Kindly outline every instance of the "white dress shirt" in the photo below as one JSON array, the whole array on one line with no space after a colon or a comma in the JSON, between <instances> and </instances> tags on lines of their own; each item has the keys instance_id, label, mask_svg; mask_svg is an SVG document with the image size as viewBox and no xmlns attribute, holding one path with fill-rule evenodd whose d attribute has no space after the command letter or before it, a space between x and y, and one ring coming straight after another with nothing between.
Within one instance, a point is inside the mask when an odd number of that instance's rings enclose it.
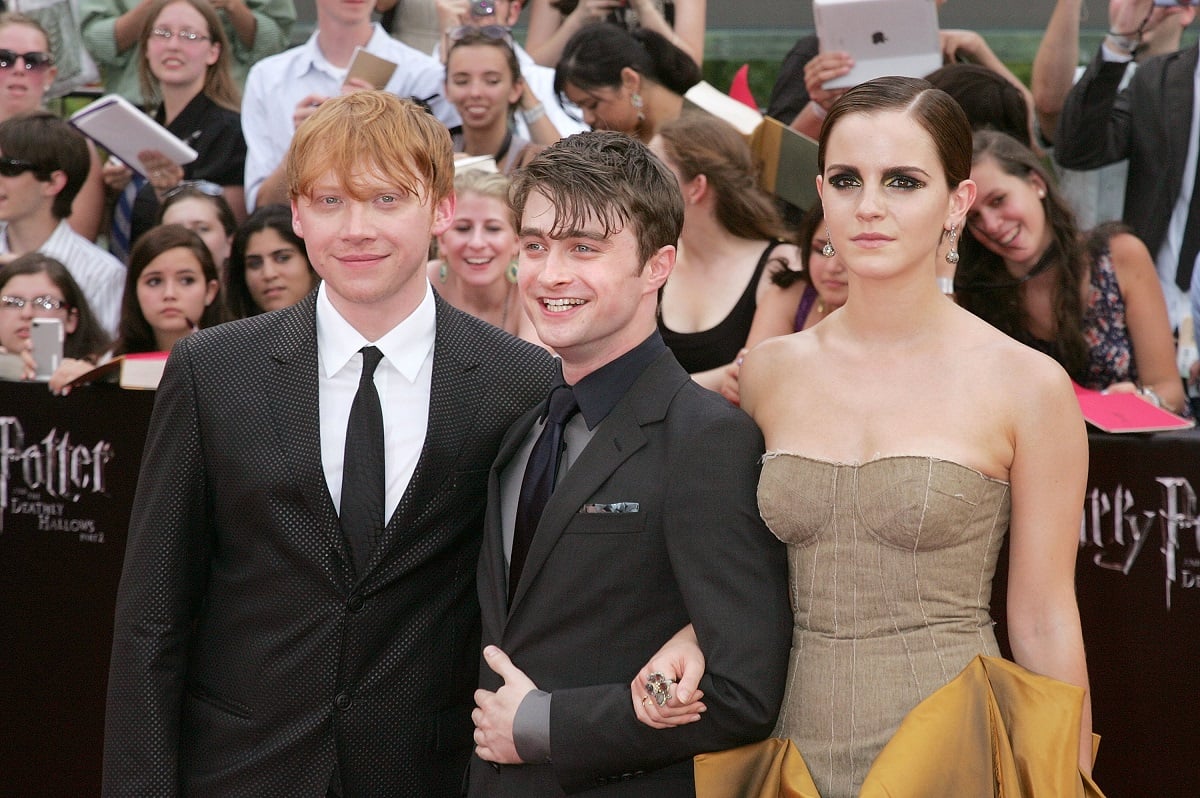
<instances>
[{"instance_id":1,"label":"white dress shirt","mask_svg":"<svg viewBox=\"0 0 1200 798\"><path fill-rule=\"evenodd\" d=\"M262 183L283 161L294 132L293 115L299 101L311 94L331 97L339 95L348 70L332 66L322 54L317 43L318 32L314 32L304 44L263 60L253 66L247 79L241 111L243 132L247 147L245 174L245 191L247 207L253 210ZM444 98L444 69L438 61L390 37L376 24L365 50L399 65L385 89L403 98L414 97L428 101L436 117L450 128L461 123L457 110Z\"/></svg>"},{"instance_id":2,"label":"white dress shirt","mask_svg":"<svg viewBox=\"0 0 1200 798\"><path fill-rule=\"evenodd\" d=\"M378 347L384 356L373 376L380 399L384 424L386 501L384 523L390 520L411 479L424 444L428 424L436 317L436 311L432 291L427 283L424 299L409 316L376 341L368 341L337 312L327 296L326 285L322 283L318 292L316 311L319 381L319 409L322 464L329 492L335 506L340 508L344 453L348 420L362 370L361 348L370 345Z\"/></svg>"}]
</instances>

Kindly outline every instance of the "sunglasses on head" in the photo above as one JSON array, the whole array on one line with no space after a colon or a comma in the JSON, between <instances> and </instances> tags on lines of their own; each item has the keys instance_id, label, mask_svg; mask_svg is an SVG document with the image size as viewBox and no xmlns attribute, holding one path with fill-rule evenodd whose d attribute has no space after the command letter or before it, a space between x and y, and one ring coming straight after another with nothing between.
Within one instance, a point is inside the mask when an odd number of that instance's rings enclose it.
<instances>
[{"instance_id":1,"label":"sunglasses on head","mask_svg":"<svg viewBox=\"0 0 1200 798\"><path fill-rule=\"evenodd\" d=\"M184 180L163 194L162 201L165 202L181 194L188 193L199 193L209 197L219 197L223 195L223 186L206 180Z\"/></svg>"},{"instance_id":2,"label":"sunglasses on head","mask_svg":"<svg viewBox=\"0 0 1200 798\"><path fill-rule=\"evenodd\" d=\"M35 164L26 160L8 157L0 157L0 176L9 178L16 177L26 172L31 171L35 173L35 176L44 181L49 179L49 173L41 169Z\"/></svg>"},{"instance_id":3,"label":"sunglasses on head","mask_svg":"<svg viewBox=\"0 0 1200 798\"><path fill-rule=\"evenodd\" d=\"M26 71L43 71L54 65L54 58L50 53L39 51L20 53L7 49L0 49L0 70L7 70L15 67L18 58L22 59Z\"/></svg>"}]
</instances>

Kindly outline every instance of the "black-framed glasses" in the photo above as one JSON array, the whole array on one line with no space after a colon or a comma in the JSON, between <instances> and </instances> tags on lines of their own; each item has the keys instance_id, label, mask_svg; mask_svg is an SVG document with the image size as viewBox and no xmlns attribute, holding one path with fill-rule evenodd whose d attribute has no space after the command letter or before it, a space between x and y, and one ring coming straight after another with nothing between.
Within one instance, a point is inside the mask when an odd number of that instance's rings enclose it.
<instances>
[{"instance_id":1,"label":"black-framed glasses","mask_svg":"<svg viewBox=\"0 0 1200 798\"><path fill-rule=\"evenodd\" d=\"M46 311L57 311L69 307L66 301L49 295L45 295L29 298L12 295L2 295L0 299L0 308L8 310L20 310L31 304Z\"/></svg>"},{"instance_id":2,"label":"black-framed glasses","mask_svg":"<svg viewBox=\"0 0 1200 798\"><path fill-rule=\"evenodd\" d=\"M212 41L209 36L186 29L175 31L165 28L155 28L151 30L151 35L165 41L169 41L176 36L182 41L190 42L205 41Z\"/></svg>"},{"instance_id":3,"label":"black-framed glasses","mask_svg":"<svg viewBox=\"0 0 1200 798\"><path fill-rule=\"evenodd\" d=\"M16 177L26 172L30 171L34 172L36 177L41 180L49 180L49 173L41 168L37 165L27 160L8 157L0 157L0 176L8 178Z\"/></svg>"},{"instance_id":4,"label":"black-framed glasses","mask_svg":"<svg viewBox=\"0 0 1200 798\"><path fill-rule=\"evenodd\" d=\"M223 186L206 180L184 180L164 193L161 202L165 202L185 192L198 193L211 197L218 197L223 196Z\"/></svg>"},{"instance_id":5,"label":"black-framed glasses","mask_svg":"<svg viewBox=\"0 0 1200 798\"><path fill-rule=\"evenodd\" d=\"M449 30L448 37L451 42L459 42L470 37L476 37L498 41L504 41L511 46L512 42L511 32L507 27L499 25L487 25L483 26L467 25L461 25Z\"/></svg>"},{"instance_id":6,"label":"black-framed glasses","mask_svg":"<svg viewBox=\"0 0 1200 798\"><path fill-rule=\"evenodd\" d=\"M7 70L15 67L18 58L22 59L25 71L43 71L54 65L54 59L52 54L42 51L32 51L20 53L7 49L0 49L0 70Z\"/></svg>"}]
</instances>

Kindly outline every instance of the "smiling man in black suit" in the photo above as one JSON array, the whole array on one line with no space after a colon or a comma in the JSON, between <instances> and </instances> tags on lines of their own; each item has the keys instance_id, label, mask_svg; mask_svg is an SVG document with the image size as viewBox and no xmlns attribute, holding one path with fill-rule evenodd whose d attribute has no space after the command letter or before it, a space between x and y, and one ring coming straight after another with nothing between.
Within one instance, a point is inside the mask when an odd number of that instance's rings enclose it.
<instances>
[{"instance_id":1,"label":"smiling man in black suit","mask_svg":"<svg viewBox=\"0 0 1200 798\"><path fill-rule=\"evenodd\" d=\"M426 275L427 246L454 219L453 158L446 128L418 107L383 92L359 92L329 100L297 131L286 161L294 224L323 283L297 306L202 331L177 343L168 362L150 425L118 596L106 719L104 779L105 796L458 797L470 752L472 695L477 678L479 625L475 583L486 475L506 427L548 391L554 370L547 354L445 304L432 293Z\"/></svg>"},{"instance_id":2,"label":"smiling man in black suit","mask_svg":"<svg viewBox=\"0 0 1200 798\"><path fill-rule=\"evenodd\" d=\"M618 133L594 132L573 136L548 148L516 177L511 199L521 238L518 286L541 339L561 356L565 383L509 430L490 478L484 545L479 567L484 649L469 794L534 798L580 792L608 796L692 796L692 755L763 739L773 728L782 695L791 630L784 549L758 518L755 495L763 438L749 417L692 381L665 346L656 329L657 293L672 271L682 219L682 198L672 173L639 142ZM702 689L707 712L699 722L669 730L654 730L636 720L629 683L666 639L690 622L709 657Z\"/></svg>"}]
</instances>

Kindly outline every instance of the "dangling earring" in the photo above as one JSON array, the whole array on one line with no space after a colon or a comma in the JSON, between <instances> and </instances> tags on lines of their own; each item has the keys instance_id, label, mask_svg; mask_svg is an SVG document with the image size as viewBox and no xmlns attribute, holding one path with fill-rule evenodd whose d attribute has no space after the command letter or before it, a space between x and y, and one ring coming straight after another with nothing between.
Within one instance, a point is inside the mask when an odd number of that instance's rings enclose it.
<instances>
[{"instance_id":1,"label":"dangling earring","mask_svg":"<svg viewBox=\"0 0 1200 798\"><path fill-rule=\"evenodd\" d=\"M448 276L448 268L447 263L443 262L439 267L438 271L439 283L445 284L447 280Z\"/></svg>"},{"instance_id":2,"label":"dangling earring","mask_svg":"<svg viewBox=\"0 0 1200 798\"><path fill-rule=\"evenodd\" d=\"M832 244L829 228L826 226L826 241L821 250L822 255L827 258L832 258L837 254Z\"/></svg>"},{"instance_id":3,"label":"dangling earring","mask_svg":"<svg viewBox=\"0 0 1200 798\"><path fill-rule=\"evenodd\" d=\"M506 278L509 283L514 284L517 282L518 270L518 265L519 261L515 258L510 261L510 263L506 270Z\"/></svg>"},{"instance_id":4,"label":"dangling earring","mask_svg":"<svg viewBox=\"0 0 1200 798\"><path fill-rule=\"evenodd\" d=\"M631 94L630 101L632 106L637 112L637 119L639 123L644 122L646 118L643 109L643 100L640 94L636 92Z\"/></svg>"},{"instance_id":5,"label":"dangling earring","mask_svg":"<svg viewBox=\"0 0 1200 798\"><path fill-rule=\"evenodd\" d=\"M956 225L953 223L948 235L950 247L945 256L946 262L952 265L958 264L960 258L956 246L956 237L957 239Z\"/></svg>"}]
</instances>

